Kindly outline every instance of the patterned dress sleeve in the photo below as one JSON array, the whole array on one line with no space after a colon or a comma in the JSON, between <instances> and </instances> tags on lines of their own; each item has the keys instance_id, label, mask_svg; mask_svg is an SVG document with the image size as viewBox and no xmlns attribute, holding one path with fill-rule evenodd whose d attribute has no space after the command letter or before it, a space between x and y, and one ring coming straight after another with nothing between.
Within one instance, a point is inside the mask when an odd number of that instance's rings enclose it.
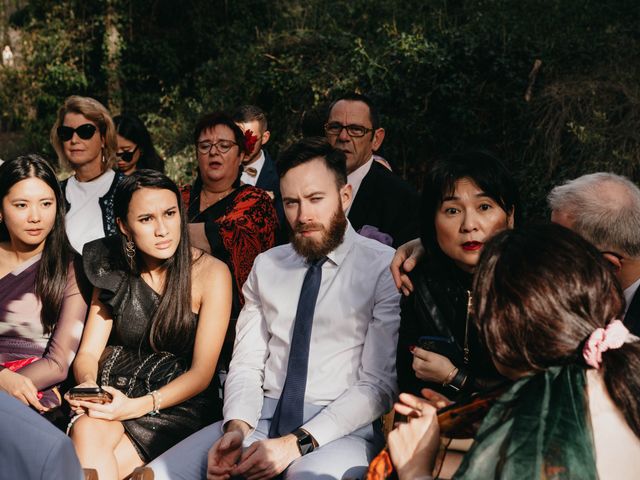
<instances>
[{"instance_id":1,"label":"patterned dress sleeve","mask_svg":"<svg viewBox=\"0 0 640 480\"><path fill-rule=\"evenodd\" d=\"M230 256L230 261L234 268L234 275L241 302L243 305L242 288L251 270L256 256L274 246L278 224L277 214L272 201L267 193L257 188L247 187L237 196L233 208L219 221L219 234L223 244Z\"/></svg>"},{"instance_id":2,"label":"patterned dress sleeve","mask_svg":"<svg viewBox=\"0 0 640 480\"><path fill-rule=\"evenodd\" d=\"M82 276L76 272L76 262L71 262L69 266L67 281L59 317L55 328L43 357L20 370L20 374L31 379L38 390L42 390L59 383L67 378L69 368L75 357L82 335L88 306L86 300L81 291L78 281Z\"/></svg>"}]
</instances>

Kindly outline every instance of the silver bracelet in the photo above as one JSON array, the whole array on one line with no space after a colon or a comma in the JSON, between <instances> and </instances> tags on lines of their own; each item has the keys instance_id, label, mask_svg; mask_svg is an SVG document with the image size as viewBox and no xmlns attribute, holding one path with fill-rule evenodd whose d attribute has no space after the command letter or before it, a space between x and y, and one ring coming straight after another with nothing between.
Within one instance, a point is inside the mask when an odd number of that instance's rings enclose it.
<instances>
[{"instance_id":1,"label":"silver bracelet","mask_svg":"<svg viewBox=\"0 0 640 480\"><path fill-rule=\"evenodd\" d=\"M150 396L151 394L153 401L153 410L149 412L149 416L154 416L158 414L160 410L162 401L162 396L161 392L155 390L149 393Z\"/></svg>"}]
</instances>

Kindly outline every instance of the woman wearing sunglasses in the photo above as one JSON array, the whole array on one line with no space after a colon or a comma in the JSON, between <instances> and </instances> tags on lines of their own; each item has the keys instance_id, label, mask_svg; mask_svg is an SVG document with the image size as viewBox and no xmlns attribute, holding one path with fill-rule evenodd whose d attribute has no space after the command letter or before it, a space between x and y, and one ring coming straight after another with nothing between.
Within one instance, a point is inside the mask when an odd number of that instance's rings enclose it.
<instances>
[{"instance_id":1,"label":"woman wearing sunglasses","mask_svg":"<svg viewBox=\"0 0 640 480\"><path fill-rule=\"evenodd\" d=\"M116 173L111 168L115 162L117 145L115 128L108 110L100 103L92 98L77 96L68 97L58 112L56 121L51 131L50 140L61 164L70 167L74 175L60 183L67 203L66 229L71 245L80 254L84 244L92 240L116 234L116 228L113 210L113 198L117 185L125 177L120 173Z\"/></svg>"},{"instance_id":2,"label":"woman wearing sunglasses","mask_svg":"<svg viewBox=\"0 0 640 480\"><path fill-rule=\"evenodd\" d=\"M241 165L247 149L243 132L227 114L213 113L202 117L195 127L194 135L199 171L193 186L183 189L183 198L188 208L191 236L193 244L225 262L230 269L234 278L232 321L236 318L244 302L241 291L251 269L255 258L258 254L274 246L278 222L273 202L267 193L261 189L248 185L240 185ZM222 366L230 360L235 327L232 323L221 357Z\"/></svg>"},{"instance_id":3,"label":"woman wearing sunglasses","mask_svg":"<svg viewBox=\"0 0 640 480\"><path fill-rule=\"evenodd\" d=\"M116 169L127 176L139 169L151 169L164 173L164 162L154 147L150 134L142 121L136 116L132 114L124 113L113 118L116 129L117 137L117 154Z\"/></svg>"}]
</instances>

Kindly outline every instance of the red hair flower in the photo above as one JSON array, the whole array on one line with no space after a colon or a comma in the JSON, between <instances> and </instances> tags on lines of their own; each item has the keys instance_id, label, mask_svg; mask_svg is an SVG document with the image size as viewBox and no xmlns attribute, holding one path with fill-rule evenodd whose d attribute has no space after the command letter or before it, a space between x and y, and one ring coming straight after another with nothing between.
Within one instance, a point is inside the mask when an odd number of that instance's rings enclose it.
<instances>
[{"instance_id":1,"label":"red hair flower","mask_svg":"<svg viewBox=\"0 0 640 480\"><path fill-rule=\"evenodd\" d=\"M254 147L258 140L258 136L253 134L252 130L248 129L244 132L245 142L245 152L248 154L252 152Z\"/></svg>"}]
</instances>

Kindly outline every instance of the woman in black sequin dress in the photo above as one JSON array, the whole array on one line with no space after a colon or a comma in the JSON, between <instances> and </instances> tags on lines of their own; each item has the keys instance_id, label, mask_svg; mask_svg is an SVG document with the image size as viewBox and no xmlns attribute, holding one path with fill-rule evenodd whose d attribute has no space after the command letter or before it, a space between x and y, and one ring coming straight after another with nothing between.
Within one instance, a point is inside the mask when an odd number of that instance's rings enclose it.
<instances>
[{"instance_id":1,"label":"woman in black sequin dress","mask_svg":"<svg viewBox=\"0 0 640 480\"><path fill-rule=\"evenodd\" d=\"M93 241L84 250L85 269L94 291L86 328L74 367L74 374L81 387L94 387L103 382L102 388L114 397L108 404L69 399L73 409L81 415L73 424L71 435L82 466L97 469L101 478L122 478L187 436L220 417L220 409L209 387L229 321L231 302L231 277L225 263L189 246L186 218L178 189L171 180L156 171L140 170L125 179L116 192L115 210L120 236ZM145 363L153 362L159 356L170 357L183 372L152 391L132 394L145 386L143 382L134 383L136 388L113 388L120 380L135 376ZM109 375L109 365L117 365L121 358L130 358L130 371L119 371L117 376ZM119 358L114 358L114 350L119 352Z\"/></svg>"}]
</instances>

